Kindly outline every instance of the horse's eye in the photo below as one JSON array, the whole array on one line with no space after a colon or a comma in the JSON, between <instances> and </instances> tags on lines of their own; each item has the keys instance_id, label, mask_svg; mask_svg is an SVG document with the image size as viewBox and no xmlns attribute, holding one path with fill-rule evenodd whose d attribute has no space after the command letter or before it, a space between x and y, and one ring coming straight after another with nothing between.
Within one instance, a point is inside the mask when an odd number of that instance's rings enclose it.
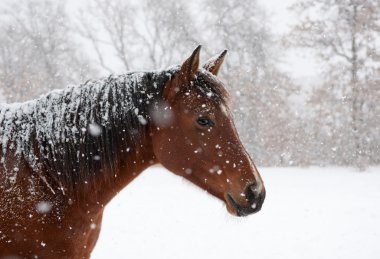
<instances>
[{"instance_id":1,"label":"horse's eye","mask_svg":"<svg viewBox=\"0 0 380 259\"><path fill-rule=\"evenodd\" d=\"M204 117L201 117L197 119L197 123L201 126L213 126L214 124L214 122L208 118Z\"/></svg>"}]
</instances>

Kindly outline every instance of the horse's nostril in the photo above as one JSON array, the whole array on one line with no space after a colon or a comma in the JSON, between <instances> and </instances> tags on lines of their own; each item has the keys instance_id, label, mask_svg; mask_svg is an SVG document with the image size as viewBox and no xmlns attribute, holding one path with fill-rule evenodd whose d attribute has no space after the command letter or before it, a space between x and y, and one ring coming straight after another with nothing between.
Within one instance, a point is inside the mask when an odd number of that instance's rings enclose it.
<instances>
[{"instance_id":1,"label":"horse's nostril","mask_svg":"<svg viewBox=\"0 0 380 259\"><path fill-rule=\"evenodd\" d=\"M243 204L236 201L233 196L229 192L227 195L226 201L231 205L232 205L236 212L238 216L245 216L260 211L264 202L266 194L264 186L256 183L247 186L244 191L244 195L240 196L245 196L246 202L243 203Z\"/></svg>"},{"instance_id":2,"label":"horse's nostril","mask_svg":"<svg viewBox=\"0 0 380 259\"><path fill-rule=\"evenodd\" d=\"M245 195L249 202L254 202L258 200L261 192L261 187L256 184L252 184L246 187L246 191Z\"/></svg>"}]
</instances>

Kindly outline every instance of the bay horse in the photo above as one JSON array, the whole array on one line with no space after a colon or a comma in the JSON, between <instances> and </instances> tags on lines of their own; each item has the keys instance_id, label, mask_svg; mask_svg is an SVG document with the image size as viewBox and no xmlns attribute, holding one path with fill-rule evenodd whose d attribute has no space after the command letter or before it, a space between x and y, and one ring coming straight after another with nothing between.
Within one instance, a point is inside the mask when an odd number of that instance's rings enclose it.
<instances>
[{"instance_id":1,"label":"bay horse","mask_svg":"<svg viewBox=\"0 0 380 259\"><path fill-rule=\"evenodd\" d=\"M51 92L27 103L3 105L0 113L0 258L89 258L98 238L104 208L113 197L149 166L160 163L170 171L185 178L225 202L228 211L237 216L245 216L260 210L265 197L265 188L257 169L238 137L229 107L229 96L223 84L216 76L225 57L226 51L208 61L203 67L199 68L200 45L181 66L158 72L133 72L88 82L79 86L73 86Z\"/></svg>"}]
</instances>

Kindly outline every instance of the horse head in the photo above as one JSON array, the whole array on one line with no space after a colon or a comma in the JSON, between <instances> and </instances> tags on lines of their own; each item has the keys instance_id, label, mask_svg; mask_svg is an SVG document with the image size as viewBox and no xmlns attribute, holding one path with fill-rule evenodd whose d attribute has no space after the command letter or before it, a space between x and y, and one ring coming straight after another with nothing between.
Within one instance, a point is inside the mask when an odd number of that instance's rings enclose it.
<instances>
[{"instance_id":1,"label":"horse head","mask_svg":"<svg viewBox=\"0 0 380 259\"><path fill-rule=\"evenodd\" d=\"M224 59L226 51L205 63L204 68L199 68L200 45L183 64L179 70L166 84L163 90L163 101L159 104L154 116L151 133L154 153L158 161L165 167L176 174L182 176L218 198L224 201L229 212L238 216L245 216L260 210L265 198L265 188L261 177L251 158L240 140L233 121L233 117L229 107L229 99L228 94L223 84L216 76Z\"/></svg>"}]
</instances>

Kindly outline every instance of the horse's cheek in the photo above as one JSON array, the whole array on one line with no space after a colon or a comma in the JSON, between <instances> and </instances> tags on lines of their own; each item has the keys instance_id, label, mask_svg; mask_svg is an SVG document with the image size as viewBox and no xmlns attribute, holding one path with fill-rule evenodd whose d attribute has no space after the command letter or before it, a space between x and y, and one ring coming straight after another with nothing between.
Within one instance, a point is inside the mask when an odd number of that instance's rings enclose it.
<instances>
[{"instance_id":1,"label":"horse's cheek","mask_svg":"<svg viewBox=\"0 0 380 259\"><path fill-rule=\"evenodd\" d=\"M153 139L153 147L155 155L159 161L163 166L167 167L167 163L169 162L172 153L171 148L171 139L168 135L163 132L158 132Z\"/></svg>"}]
</instances>

